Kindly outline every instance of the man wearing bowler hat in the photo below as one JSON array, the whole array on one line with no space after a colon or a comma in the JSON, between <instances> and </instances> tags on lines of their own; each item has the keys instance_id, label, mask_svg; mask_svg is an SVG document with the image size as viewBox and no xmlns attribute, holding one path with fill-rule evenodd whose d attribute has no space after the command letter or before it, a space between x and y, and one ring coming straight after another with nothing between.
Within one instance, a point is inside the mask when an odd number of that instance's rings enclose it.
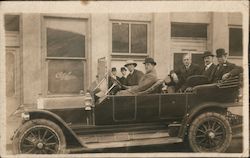
<instances>
[{"instance_id":1,"label":"man wearing bowler hat","mask_svg":"<svg viewBox=\"0 0 250 158\"><path fill-rule=\"evenodd\" d=\"M145 69L146 73L144 74L140 80L138 85L134 86L129 86L125 87L128 89L118 92L117 95L135 95L140 92L144 91L151 87L156 81L157 83L157 76L155 68L156 64L156 63L153 58L145 58L145 62L143 64L145 65Z\"/></svg>"},{"instance_id":2,"label":"man wearing bowler hat","mask_svg":"<svg viewBox=\"0 0 250 158\"><path fill-rule=\"evenodd\" d=\"M212 78L212 72L213 72L215 67L216 67L214 63L213 64L213 59L214 55L209 51L206 51L204 52L202 57L204 61L204 65L201 70L201 75L203 75L207 77L209 82L211 82Z\"/></svg>"},{"instance_id":3,"label":"man wearing bowler hat","mask_svg":"<svg viewBox=\"0 0 250 158\"><path fill-rule=\"evenodd\" d=\"M133 60L127 60L125 65L124 65L129 71L129 73L126 79L126 84L124 85L129 86L133 86L138 85L141 78L144 75L143 72L140 71L134 68L137 66L137 62L136 64Z\"/></svg>"},{"instance_id":4,"label":"man wearing bowler hat","mask_svg":"<svg viewBox=\"0 0 250 158\"><path fill-rule=\"evenodd\" d=\"M223 48L220 48L216 50L216 55L218 63L215 68L212 75L212 82L217 82L219 80L224 80L232 76L236 76L243 72L243 71L242 67L236 65L227 61L227 54Z\"/></svg>"}]
</instances>

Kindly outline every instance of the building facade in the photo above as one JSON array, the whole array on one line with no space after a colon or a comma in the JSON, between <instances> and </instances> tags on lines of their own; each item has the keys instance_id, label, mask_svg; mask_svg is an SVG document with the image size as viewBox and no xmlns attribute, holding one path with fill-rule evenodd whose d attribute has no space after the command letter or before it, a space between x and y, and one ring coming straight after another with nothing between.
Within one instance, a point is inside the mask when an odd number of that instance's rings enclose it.
<instances>
[{"instance_id":1,"label":"building facade","mask_svg":"<svg viewBox=\"0 0 250 158\"><path fill-rule=\"evenodd\" d=\"M209 12L193 13L191 12L181 13L177 13L113 14L40 14L36 13L22 14L5 14L6 61L6 84L7 106L7 117L20 105L28 106L35 105L38 95L45 97L72 96L80 95L81 92L85 92L98 73L100 77L113 66L119 70L125 63L126 59L134 59L138 64L137 69L144 71L143 62L144 58L149 56L154 58L157 63L157 70L158 78L164 78L181 62L183 53L191 53L193 62L198 64L202 64L201 54L206 50L213 52L219 48L223 48L229 53L228 60L236 64L242 66L242 58L243 54L242 43L242 17L240 13L231 13Z\"/></svg>"}]
</instances>

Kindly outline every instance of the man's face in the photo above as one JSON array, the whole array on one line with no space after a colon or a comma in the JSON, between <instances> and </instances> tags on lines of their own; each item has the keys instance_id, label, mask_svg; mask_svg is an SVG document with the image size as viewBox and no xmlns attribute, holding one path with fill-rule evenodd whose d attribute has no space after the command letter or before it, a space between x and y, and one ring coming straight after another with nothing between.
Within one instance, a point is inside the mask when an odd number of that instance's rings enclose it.
<instances>
[{"instance_id":1,"label":"man's face","mask_svg":"<svg viewBox=\"0 0 250 158\"><path fill-rule=\"evenodd\" d=\"M183 58L183 63L185 66L189 66L191 63L191 57L189 55L185 55Z\"/></svg>"},{"instance_id":2,"label":"man's face","mask_svg":"<svg viewBox=\"0 0 250 158\"><path fill-rule=\"evenodd\" d=\"M112 73L111 71L112 75L116 76L117 72L118 71L112 71Z\"/></svg>"},{"instance_id":3,"label":"man's face","mask_svg":"<svg viewBox=\"0 0 250 158\"><path fill-rule=\"evenodd\" d=\"M219 64L221 64L225 63L227 59L225 55L220 56L222 57L217 57L217 60Z\"/></svg>"},{"instance_id":4,"label":"man's face","mask_svg":"<svg viewBox=\"0 0 250 158\"><path fill-rule=\"evenodd\" d=\"M208 65L213 62L213 57L211 56L206 56L205 58L204 56L204 61L205 65Z\"/></svg>"},{"instance_id":5,"label":"man's face","mask_svg":"<svg viewBox=\"0 0 250 158\"><path fill-rule=\"evenodd\" d=\"M136 67L132 64L128 65L127 64L127 68L131 73L134 69Z\"/></svg>"},{"instance_id":6,"label":"man's face","mask_svg":"<svg viewBox=\"0 0 250 158\"><path fill-rule=\"evenodd\" d=\"M154 65L150 63L145 63L145 70L147 73L152 71L154 67Z\"/></svg>"},{"instance_id":7,"label":"man's face","mask_svg":"<svg viewBox=\"0 0 250 158\"><path fill-rule=\"evenodd\" d=\"M126 71L124 70L121 71L121 72L124 77L126 75Z\"/></svg>"}]
</instances>

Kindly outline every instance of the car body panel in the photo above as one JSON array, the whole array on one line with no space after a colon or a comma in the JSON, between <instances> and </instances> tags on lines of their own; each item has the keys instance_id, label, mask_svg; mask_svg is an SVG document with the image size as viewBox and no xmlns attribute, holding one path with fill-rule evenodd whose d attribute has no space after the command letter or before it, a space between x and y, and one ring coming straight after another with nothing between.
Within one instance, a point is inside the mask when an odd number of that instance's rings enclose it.
<instances>
[{"instance_id":1,"label":"car body panel","mask_svg":"<svg viewBox=\"0 0 250 158\"><path fill-rule=\"evenodd\" d=\"M100 104L95 106L95 124L98 125L127 124L136 123L146 123L160 121L165 121L182 118L186 111L186 94L180 94L176 93L171 95L167 94L155 94L139 96L109 96Z\"/></svg>"}]
</instances>

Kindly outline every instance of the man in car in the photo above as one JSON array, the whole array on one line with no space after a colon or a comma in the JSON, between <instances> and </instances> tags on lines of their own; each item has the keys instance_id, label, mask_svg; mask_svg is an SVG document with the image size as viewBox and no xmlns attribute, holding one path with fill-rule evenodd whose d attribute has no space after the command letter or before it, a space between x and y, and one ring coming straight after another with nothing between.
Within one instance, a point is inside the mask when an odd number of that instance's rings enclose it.
<instances>
[{"instance_id":1,"label":"man in car","mask_svg":"<svg viewBox=\"0 0 250 158\"><path fill-rule=\"evenodd\" d=\"M138 85L134 86L129 86L125 87L128 89L124 90L123 90L117 93L117 95L134 95L138 94L138 93L146 90L152 86L156 81L157 83L157 76L155 68L156 64L156 63L153 58L146 58L144 63L143 64L145 65L145 69L146 73L144 74L140 80Z\"/></svg>"},{"instance_id":2,"label":"man in car","mask_svg":"<svg viewBox=\"0 0 250 158\"><path fill-rule=\"evenodd\" d=\"M201 70L201 75L203 75L207 77L209 82L213 81L212 80L212 74L214 70L214 68L217 66L213 63L213 59L214 55L209 51L205 51L203 54L204 65Z\"/></svg>"},{"instance_id":3,"label":"man in car","mask_svg":"<svg viewBox=\"0 0 250 158\"><path fill-rule=\"evenodd\" d=\"M193 63L192 64L191 55L189 54L184 54L183 57L183 65L182 65L178 68L176 70L172 70L170 73L170 75L171 81L169 83L165 83L169 86L173 86L176 92L177 91L183 91L188 87L184 84L186 83L186 79L191 76L195 75L199 75L200 73L200 69L198 65Z\"/></svg>"},{"instance_id":4,"label":"man in car","mask_svg":"<svg viewBox=\"0 0 250 158\"><path fill-rule=\"evenodd\" d=\"M243 71L242 67L236 65L227 61L227 54L223 48L220 48L216 50L216 55L218 63L218 64L215 68L212 75L212 82L217 82L219 80L224 80L230 77L239 75L239 74L243 72Z\"/></svg>"},{"instance_id":5,"label":"man in car","mask_svg":"<svg viewBox=\"0 0 250 158\"><path fill-rule=\"evenodd\" d=\"M124 65L129 71L129 73L126 79L126 84L124 85L129 86L133 86L138 85L141 78L144 75L143 72L140 71L135 69L136 65L137 67L137 63L136 63L132 60L127 60L125 65Z\"/></svg>"},{"instance_id":6,"label":"man in car","mask_svg":"<svg viewBox=\"0 0 250 158\"><path fill-rule=\"evenodd\" d=\"M111 72L108 78L108 88L112 88L110 87L116 82L114 81L119 79L119 77L117 75L117 71L115 67L114 66L111 70ZM112 95L116 94L119 90L119 87L115 86L114 86L110 92L111 96Z\"/></svg>"},{"instance_id":7,"label":"man in car","mask_svg":"<svg viewBox=\"0 0 250 158\"><path fill-rule=\"evenodd\" d=\"M122 76L120 78L119 76L119 81L122 85L126 85L126 81L127 83L126 78L126 71L127 71L125 67L121 67L121 70L120 68Z\"/></svg>"}]
</instances>

